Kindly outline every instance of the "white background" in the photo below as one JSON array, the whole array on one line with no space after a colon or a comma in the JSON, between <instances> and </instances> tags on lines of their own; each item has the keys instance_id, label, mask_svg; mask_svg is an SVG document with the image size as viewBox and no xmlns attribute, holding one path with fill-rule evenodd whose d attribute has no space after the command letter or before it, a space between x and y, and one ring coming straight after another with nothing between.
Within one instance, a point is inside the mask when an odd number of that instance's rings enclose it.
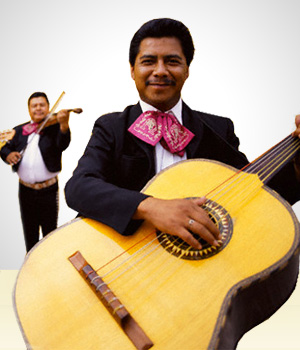
<instances>
[{"instance_id":1,"label":"white background","mask_svg":"<svg viewBox=\"0 0 300 350\"><path fill-rule=\"evenodd\" d=\"M63 90L66 94L59 107L64 108L82 107L85 113L71 116L72 143L63 156L63 170L60 176L60 225L74 218L76 213L66 206L63 193L64 184L70 177L88 141L94 121L104 113L123 110L126 105L136 103L139 98L129 73L128 54L129 43L135 31L147 20L160 17L170 17L183 21L189 28L194 39L196 53L190 69L190 76L183 90L183 99L194 109L229 117L234 121L237 134L241 141L241 149L251 161L294 130L294 116L300 113L300 24L300 0L153 0L149 2L132 0L0 0L0 99L1 105L0 130L8 129L28 120L27 100L31 93L38 91L46 91L52 106ZM0 271L4 277L7 271L21 268L25 250L18 204L18 178L2 160L0 166L1 229L0 234ZM269 320L247 334L239 345L238 349L299 349L299 286L285 305ZM12 309L11 289L15 279L15 271L10 271L9 280L2 277L0 289L1 296L0 349L25 349ZM300 205L293 208L300 218Z\"/></svg>"},{"instance_id":2,"label":"white background","mask_svg":"<svg viewBox=\"0 0 300 350\"><path fill-rule=\"evenodd\" d=\"M67 93L58 108L70 108L81 107L85 111L80 115L72 114L70 121L72 140L70 147L63 153L63 170L60 176L60 205L59 226L76 217L76 213L66 206L63 191L65 183L70 177L88 141L94 121L104 113L123 110L126 105L136 103L139 98L130 75L128 57L129 43L136 30L145 22L153 18L168 17L180 20L188 26L193 37L196 50L195 57L190 68L190 74L182 93L184 101L194 109L229 117L234 121L237 134L241 142L240 149L252 160L289 134L294 128L294 116L300 113L300 47L299 42L300 26L299 22L300 0L186 0L181 2L154 0L150 2L137 1L67 0L0 0L0 68L1 130L8 129L28 120L27 100L31 93L38 91L46 92L52 106L63 90ZM0 166L1 225L0 240L0 269L20 269L25 251L18 201L18 176L12 173L10 167L1 161ZM293 206L299 217L300 207Z\"/></svg>"}]
</instances>

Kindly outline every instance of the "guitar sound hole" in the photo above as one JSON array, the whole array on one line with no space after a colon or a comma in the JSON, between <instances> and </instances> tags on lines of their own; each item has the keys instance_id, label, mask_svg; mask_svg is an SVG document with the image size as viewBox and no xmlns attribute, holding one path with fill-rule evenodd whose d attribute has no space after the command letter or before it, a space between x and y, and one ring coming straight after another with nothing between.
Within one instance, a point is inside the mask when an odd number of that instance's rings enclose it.
<instances>
[{"instance_id":1,"label":"guitar sound hole","mask_svg":"<svg viewBox=\"0 0 300 350\"><path fill-rule=\"evenodd\" d=\"M157 232L157 236L160 243L166 251L175 256L183 259L194 260L200 260L208 258L218 253L226 247L231 238L233 230L233 223L231 218L228 212L221 206L217 203L208 199L203 208L207 211L210 218L213 222L219 229L223 238L219 242L219 246L217 247L212 246L204 240L191 232L196 239L201 243L202 249L199 250L194 248L189 245L184 241L178 237L165 233L161 232Z\"/></svg>"}]
</instances>

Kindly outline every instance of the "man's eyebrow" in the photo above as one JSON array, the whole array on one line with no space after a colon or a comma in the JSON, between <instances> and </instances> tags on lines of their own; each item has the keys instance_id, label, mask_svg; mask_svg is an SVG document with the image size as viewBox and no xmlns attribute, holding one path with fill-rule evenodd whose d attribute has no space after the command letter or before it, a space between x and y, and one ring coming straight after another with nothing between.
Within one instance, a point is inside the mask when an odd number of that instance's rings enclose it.
<instances>
[{"instance_id":1,"label":"man's eyebrow","mask_svg":"<svg viewBox=\"0 0 300 350\"><path fill-rule=\"evenodd\" d=\"M183 59L182 57L176 54L168 54L170 55L166 55L163 57L169 59L173 58L176 58L182 61ZM146 54L142 56L141 55L140 59L150 58L155 59L157 58L157 55Z\"/></svg>"},{"instance_id":2,"label":"man's eyebrow","mask_svg":"<svg viewBox=\"0 0 300 350\"><path fill-rule=\"evenodd\" d=\"M140 59L149 58L157 58L157 56L156 55L146 54L142 56L141 55Z\"/></svg>"},{"instance_id":3,"label":"man's eyebrow","mask_svg":"<svg viewBox=\"0 0 300 350\"><path fill-rule=\"evenodd\" d=\"M180 56L176 54L171 54L169 55L163 56L169 59L172 58L176 58L180 60L182 60L184 59Z\"/></svg>"}]
</instances>

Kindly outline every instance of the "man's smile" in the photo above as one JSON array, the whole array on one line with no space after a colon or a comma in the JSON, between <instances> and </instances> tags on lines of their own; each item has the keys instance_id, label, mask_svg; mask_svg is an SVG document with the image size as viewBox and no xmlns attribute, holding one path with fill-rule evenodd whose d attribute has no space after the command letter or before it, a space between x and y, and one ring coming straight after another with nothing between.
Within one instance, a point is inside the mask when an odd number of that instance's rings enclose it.
<instances>
[{"instance_id":1,"label":"man's smile","mask_svg":"<svg viewBox=\"0 0 300 350\"><path fill-rule=\"evenodd\" d=\"M168 79L163 79L165 80L156 81L152 81L150 80L146 81L146 86L150 86L148 85L155 86L163 86L161 87L168 86L175 86L176 84L174 80Z\"/></svg>"}]
</instances>

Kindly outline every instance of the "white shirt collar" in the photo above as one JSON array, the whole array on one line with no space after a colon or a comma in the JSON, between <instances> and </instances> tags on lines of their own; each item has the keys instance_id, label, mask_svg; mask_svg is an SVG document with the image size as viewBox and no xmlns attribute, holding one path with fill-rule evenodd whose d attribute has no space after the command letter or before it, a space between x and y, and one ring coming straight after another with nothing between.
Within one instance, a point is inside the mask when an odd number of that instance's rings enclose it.
<instances>
[{"instance_id":1,"label":"white shirt collar","mask_svg":"<svg viewBox=\"0 0 300 350\"><path fill-rule=\"evenodd\" d=\"M171 112L174 114L178 121L182 124L182 99L180 98L176 105L171 109L167 111L166 112L166 113ZM141 100L139 102L143 113L147 111L157 111L158 109L147 103Z\"/></svg>"}]
</instances>

